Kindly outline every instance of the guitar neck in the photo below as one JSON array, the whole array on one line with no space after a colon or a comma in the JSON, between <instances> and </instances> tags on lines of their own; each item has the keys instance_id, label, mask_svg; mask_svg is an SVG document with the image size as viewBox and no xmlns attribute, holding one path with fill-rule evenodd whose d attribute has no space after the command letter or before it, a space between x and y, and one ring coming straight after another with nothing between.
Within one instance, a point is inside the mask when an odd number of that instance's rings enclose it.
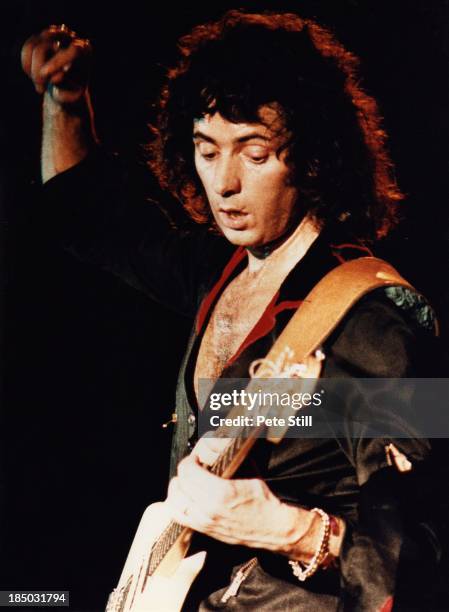
<instances>
[{"instance_id":1,"label":"guitar neck","mask_svg":"<svg viewBox=\"0 0 449 612\"><path fill-rule=\"evenodd\" d=\"M248 455L261 431L263 427L246 427L244 426L240 428L240 436L231 438L229 443L216 460L208 469L214 474L223 478L231 479ZM175 521L171 521L154 544L151 550L148 562L147 575L150 576L156 571L168 552L181 535L186 538L192 534L192 530L184 527ZM223 425L216 431L214 437L223 438L227 438L230 433L230 429ZM235 437L235 428L231 431Z\"/></svg>"}]
</instances>

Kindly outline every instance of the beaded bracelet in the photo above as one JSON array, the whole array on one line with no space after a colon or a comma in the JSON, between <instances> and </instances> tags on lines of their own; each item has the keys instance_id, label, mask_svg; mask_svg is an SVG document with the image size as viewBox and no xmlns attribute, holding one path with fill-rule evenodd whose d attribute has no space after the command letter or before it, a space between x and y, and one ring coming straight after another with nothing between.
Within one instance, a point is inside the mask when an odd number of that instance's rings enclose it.
<instances>
[{"instance_id":1,"label":"beaded bracelet","mask_svg":"<svg viewBox=\"0 0 449 612\"><path fill-rule=\"evenodd\" d=\"M290 560L289 563L292 568L293 574L297 577L299 581L304 581L315 573L319 567L326 558L329 552L330 526L330 517L326 512L319 508L314 508L310 511L320 515L321 519L321 531L319 544L310 562L302 568L300 563L302 562Z\"/></svg>"}]
</instances>

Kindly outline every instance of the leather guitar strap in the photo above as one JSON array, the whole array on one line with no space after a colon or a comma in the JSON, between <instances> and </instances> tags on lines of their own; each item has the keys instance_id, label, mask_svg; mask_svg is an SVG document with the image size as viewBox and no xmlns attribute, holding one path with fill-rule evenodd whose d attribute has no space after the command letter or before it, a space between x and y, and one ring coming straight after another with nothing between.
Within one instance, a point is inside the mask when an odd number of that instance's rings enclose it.
<instances>
[{"instance_id":1,"label":"leather guitar strap","mask_svg":"<svg viewBox=\"0 0 449 612\"><path fill-rule=\"evenodd\" d=\"M278 371L292 364L306 364L307 368L304 378L312 379L309 384L318 378L321 370L321 364L315 359L310 359L323 344L353 306L366 294L380 287L399 286L416 291L391 265L380 259L372 257L362 257L342 264L333 269L318 282L306 297L258 368L255 379L284 377ZM269 427L267 433L267 439L278 444L285 434L286 428L278 427L273 428ZM273 363L275 368L273 373Z\"/></svg>"},{"instance_id":2,"label":"leather guitar strap","mask_svg":"<svg viewBox=\"0 0 449 612\"><path fill-rule=\"evenodd\" d=\"M308 294L265 358L275 364L287 347L293 351L292 359L297 363L302 363L321 346L352 307L366 294L380 287L399 286L415 290L391 265L380 259L373 257L363 257L341 264L332 270L320 280ZM258 378L263 376L263 364L256 373Z\"/></svg>"}]
</instances>

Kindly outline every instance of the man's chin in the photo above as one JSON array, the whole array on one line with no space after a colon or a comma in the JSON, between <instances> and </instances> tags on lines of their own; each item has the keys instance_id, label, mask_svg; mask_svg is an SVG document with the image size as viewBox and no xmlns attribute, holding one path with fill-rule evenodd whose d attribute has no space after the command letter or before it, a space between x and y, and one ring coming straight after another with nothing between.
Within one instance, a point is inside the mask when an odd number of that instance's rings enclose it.
<instances>
[{"instance_id":1,"label":"man's chin","mask_svg":"<svg viewBox=\"0 0 449 612\"><path fill-rule=\"evenodd\" d=\"M225 238L232 244L236 246L251 247L257 247L260 242L260 238L258 238L252 230L237 230L229 228L220 228Z\"/></svg>"}]
</instances>

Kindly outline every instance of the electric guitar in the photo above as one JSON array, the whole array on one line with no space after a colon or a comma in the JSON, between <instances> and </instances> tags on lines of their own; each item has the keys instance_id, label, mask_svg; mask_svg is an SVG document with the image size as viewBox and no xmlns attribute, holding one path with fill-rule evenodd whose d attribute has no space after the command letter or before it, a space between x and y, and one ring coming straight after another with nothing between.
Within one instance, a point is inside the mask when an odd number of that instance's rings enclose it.
<instances>
[{"instance_id":1,"label":"electric guitar","mask_svg":"<svg viewBox=\"0 0 449 612\"><path fill-rule=\"evenodd\" d=\"M358 300L369 292L379 287L400 286L413 290L410 284L398 274L396 270L382 260L372 257L365 257L343 263L332 270L319 281L306 297L269 352L266 358L252 364L260 366L249 373L253 376L247 388L255 390L261 379L301 377L302 391L312 393L320 374L324 356L318 348ZM106 612L179 612L191 585L203 567L206 555L204 551L187 557L193 532L171 520L164 503L150 505L143 515L118 584L108 600ZM229 443L213 465L207 469L223 478L231 478L247 456L264 426L248 429L244 425L238 433L235 428L221 427L214 433L217 437L230 439ZM288 426L283 431L281 427L267 428L266 437L271 442L280 442ZM241 407L235 405L227 416L245 416Z\"/></svg>"},{"instance_id":2,"label":"electric guitar","mask_svg":"<svg viewBox=\"0 0 449 612\"><path fill-rule=\"evenodd\" d=\"M203 567L206 557L205 550L187 557L193 533L191 529L182 526L171 519L166 506L162 501L151 505L145 510L139 525L117 586L111 594L107 603L106 612L179 612L191 585ZM223 478L231 478L248 455L257 438L262 435L272 442L279 443L288 427L267 427L262 423L260 426L221 426L214 433L214 437L225 438L230 440L215 462L207 468L213 473ZM277 365L262 359L257 373L257 378L252 378L246 390L254 392L261 378L296 378L294 389L296 393L300 382L302 392L313 393L321 368L323 356L319 350L302 364L292 364L293 352L287 346L278 359ZM233 419L249 413L241 406L235 405L226 416Z\"/></svg>"}]
</instances>

